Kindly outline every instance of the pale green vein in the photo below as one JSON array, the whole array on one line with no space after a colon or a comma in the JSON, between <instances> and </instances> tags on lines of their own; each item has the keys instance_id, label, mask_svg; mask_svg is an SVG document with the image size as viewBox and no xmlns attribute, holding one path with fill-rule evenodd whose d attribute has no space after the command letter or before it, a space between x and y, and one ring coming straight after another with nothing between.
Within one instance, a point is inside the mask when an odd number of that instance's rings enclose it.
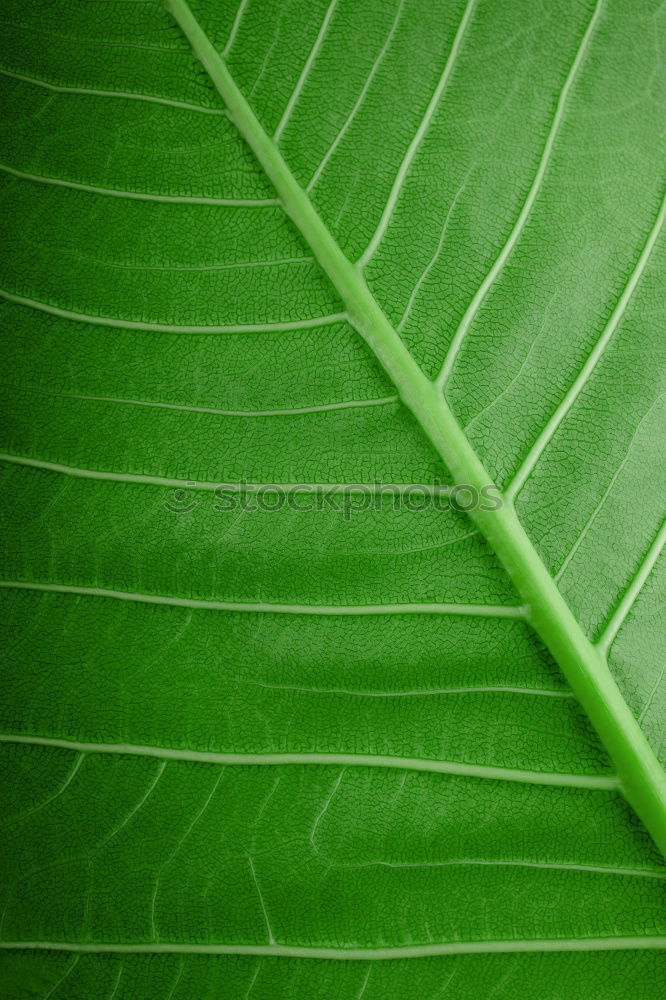
<instances>
[{"instance_id":1,"label":"pale green vein","mask_svg":"<svg viewBox=\"0 0 666 1000\"><path fill-rule=\"evenodd\" d=\"M18 589L106 598L134 602L184 607L195 609L234 612L266 613L322 616L371 616L412 614L455 615L504 618L525 618L525 608L515 606L450 603L394 603L374 605L309 605L286 603L220 601L121 591L110 589L61 584L20 581L0 581L0 589Z\"/></svg>"},{"instance_id":2,"label":"pale green vein","mask_svg":"<svg viewBox=\"0 0 666 1000\"><path fill-rule=\"evenodd\" d=\"M363 981L359 990L356 996L355 1000L361 1000L365 994L369 980L372 969L369 967L365 974Z\"/></svg>"},{"instance_id":3,"label":"pale green vein","mask_svg":"<svg viewBox=\"0 0 666 1000\"><path fill-rule=\"evenodd\" d=\"M415 489L422 495L442 497L450 493L450 487L436 484L293 483L227 483L219 481L206 481L184 480L167 477L80 468L60 463L7 453L0 453L0 460L12 464L40 469L76 478L180 489L187 489L208 492L235 493L277 492L306 495L317 493L336 495L342 494L351 495L359 493L366 495L391 496L414 495Z\"/></svg>"},{"instance_id":4,"label":"pale green vein","mask_svg":"<svg viewBox=\"0 0 666 1000\"><path fill-rule=\"evenodd\" d=\"M165 999L166 1000L172 1000L179 985L182 978L185 966L181 957L177 973L175 978L170 988L169 993Z\"/></svg>"},{"instance_id":5,"label":"pale green vein","mask_svg":"<svg viewBox=\"0 0 666 1000\"><path fill-rule=\"evenodd\" d=\"M46 36L48 43L52 44L53 40L57 40L69 43L72 48L86 44L93 46L98 46L102 49L120 49L162 53L179 56L181 51L175 46L165 46L135 42L129 42L124 40L108 39L102 36L98 37L74 36L54 31L52 27L46 25L37 27L33 24L17 22L8 20L2 22L3 26L9 28L39 36ZM101 58L101 54L97 54L97 58Z\"/></svg>"},{"instance_id":6,"label":"pale green vein","mask_svg":"<svg viewBox=\"0 0 666 1000\"><path fill-rule=\"evenodd\" d=\"M0 75L15 79L58 93L109 98L116 98L154 103L183 110L202 113L223 117L227 114L224 109L208 107L151 95L129 92L117 91L55 84L48 81L5 69L0 69Z\"/></svg>"},{"instance_id":7,"label":"pale green vein","mask_svg":"<svg viewBox=\"0 0 666 1000\"><path fill-rule=\"evenodd\" d=\"M441 861L395 862L382 860L345 864L338 864L327 859L334 869L344 871L380 868L415 870L462 867L516 868L552 871L568 871L625 877L653 878L659 880L666 880L666 867L654 867L636 868L578 863L534 861L519 859L507 859L455 858Z\"/></svg>"},{"instance_id":8,"label":"pale green vein","mask_svg":"<svg viewBox=\"0 0 666 1000\"><path fill-rule=\"evenodd\" d=\"M108 268L133 272L142 272L146 271L171 274L178 273L199 273L233 271L262 268L269 269L284 265L301 264L313 264L313 258L308 256L288 257L250 261L241 261L230 263L217 263L197 265L169 265L126 263L92 256L69 250L64 250L60 253L66 257L71 257L87 264L91 263Z\"/></svg>"},{"instance_id":9,"label":"pale green vein","mask_svg":"<svg viewBox=\"0 0 666 1000\"><path fill-rule=\"evenodd\" d=\"M66 791L78 772L84 760L86 755L81 752L77 757L72 767L69 771L65 779L55 792L37 804L17 815L11 817L0 825L0 831L9 826L22 822L29 817L42 810L55 801Z\"/></svg>"},{"instance_id":10,"label":"pale green vein","mask_svg":"<svg viewBox=\"0 0 666 1000\"><path fill-rule=\"evenodd\" d=\"M475 0L468 0L441 75L421 121L401 163L377 227L366 249L358 261L359 267L364 268L375 253L385 234L401 193L404 183L421 144L429 128L450 78L463 42L463 38L471 18L475 5Z\"/></svg>"},{"instance_id":11,"label":"pale green vein","mask_svg":"<svg viewBox=\"0 0 666 1000\"><path fill-rule=\"evenodd\" d=\"M235 766L320 765L350 767L372 767L445 774L468 777L561 787L569 787L603 791L617 791L619 787L617 778L607 775L567 774L444 761L373 754L331 753L231 753L138 745L125 743L108 744L77 741L51 737L1 733L0 743L14 743L55 747L88 754L123 754L156 758L163 761L175 760Z\"/></svg>"},{"instance_id":12,"label":"pale green vein","mask_svg":"<svg viewBox=\"0 0 666 1000\"><path fill-rule=\"evenodd\" d=\"M330 2L318 33L296 85L295 89L290 97L273 137L275 142L279 141L305 85L306 81L324 42L329 26L339 0L330 0Z\"/></svg>"},{"instance_id":13,"label":"pale green vein","mask_svg":"<svg viewBox=\"0 0 666 1000\"><path fill-rule=\"evenodd\" d=\"M630 459L632 454L632 448L645 422L660 401L661 397L651 405L639 422L628 444L623 458L609 481L608 485L565 558L554 578L557 582L561 578L583 542L596 519L614 488L616 483Z\"/></svg>"},{"instance_id":14,"label":"pale green vein","mask_svg":"<svg viewBox=\"0 0 666 1000\"><path fill-rule=\"evenodd\" d=\"M639 722L642 723L644 719L649 712L656 694L664 679L666 672L666 661L665 661L656 679L655 680L639 716Z\"/></svg>"},{"instance_id":15,"label":"pale green vein","mask_svg":"<svg viewBox=\"0 0 666 1000\"><path fill-rule=\"evenodd\" d=\"M602 652L607 653L652 571L666 543L666 522L664 520L644 559L627 588L621 600L597 641L597 645Z\"/></svg>"},{"instance_id":16,"label":"pale green vein","mask_svg":"<svg viewBox=\"0 0 666 1000\"><path fill-rule=\"evenodd\" d=\"M95 942L29 941L0 941L0 949L13 950L43 950L82 953L159 954L229 954L303 958L308 959L378 961L397 959L433 957L444 955L552 952L586 952L627 950L666 949L666 936L620 936L608 937L456 941L376 948L341 948L293 945L160 943L123 944Z\"/></svg>"},{"instance_id":17,"label":"pale green vein","mask_svg":"<svg viewBox=\"0 0 666 1000\"><path fill-rule=\"evenodd\" d=\"M489 290L496 280L519 239L541 189L554 147L555 141L565 115L565 109L572 86L582 64L600 15L604 0L597 0L595 7L559 96L554 115L534 179L512 230L500 253L484 279L469 305L452 340L444 362L437 378L437 385L443 388L451 373L462 343Z\"/></svg>"},{"instance_id":18,"label":"pale green vein","mask_svg":"<svg viewBox=\"0 0 666 1000\"><path fill-rule=\"evenodd\" d=\"M446 215L435 250L413 289L401 318L396 328L397 332L401 333L406 325L415 302L432 269L437 262L441 253L451 217L455 210L458 201L467 183L468 178L474 167L472 167L468 172L452 201Z\"/></svg>"},{"instance_id":19,"label":"pale green vein","mask_svg":"<svg viewBox=\"0 0 666 1000\"><path fill-rule=\"evenodd\" d=\"M343 695L355 697L394 698L415 698L448 695L489 694L505 694L557 698L573 698L573 692L563 689L528 688L506 685L483 685L409 690L387 691L354 690L343 688L325 688L305 687L301 685L271 684L258 681L249 681L250 684L266 690L289 690L298 693L336 695Z\"/></svg>"},{"instance_id":20,"label":"pale green vein","mask_svg":"<svg viewBox=\"0 0 666 1000\"><path fill-rule=\"evenodd\" d=\"M80 954L75 952L73 956L73 960L68 964L63 974L56 981L49 991L44 996L43 1000L48 1000L52 997L73 971L80 959Z\"/></svg>"},{"instance_id":21,"label":"pale green vein","mask_svg":"<svg viewBox=\"0 0 666 1000\"><path fill-rule=\"evenodd\" d=\"M487 472L449 408L441 388L426 377L372 295L359 268L345 256L231 76L226 65L201 28L185 0L166 0L166 5L185 34L226 105L230 117L254 153L277 192L286 211L303 236L347 308L348 317L391 378L403 402L411 410L456 483L467 484L481 491L495 488ZM660 848L666 855L666 776L614 680L603 657L591 643L561 595L509 502L495 511L471 510L469 515L499 557L528 611L531 623L555 659L615 763L623 791ZM471 2L467 5L443 74L404 162L378 230L362 260L367 260L382 237L409 166L428 127L450 72L473 8ZM587 46L602 5L599 0L583 41ZM573 69L577 70L584 57L585 46L581 43ZM567 94L560 98L562 110Z\"/></svg>"},{"instance_id":22,"label":"pale green vein","mask_svg":"<svg viewBox=\"0 0 666 1000\"><path fill-rule=\"evenodd\" d=\"M252 992L259 976L261 970L262 964L259 960L255 965L250 982L242 1000L249 1000L250 995Z\"/></svg>"},{"instance_id":23,"label":"pale green vein","mask_svg":"<svg viewBox=\"0 0 666 1000\"><path fill-rule=\"evenodd\" d=\"M348 318L346 313L331 314L326 316L292 321L281 321L253 324L198 325L176 324L166 324L84 314L18 295L6 290L0 289L0 296L12 302L67 319L96 325L156 332L175 332L201 334L232 333L267 333L316 328L340 322L345 322Z\"/></svg>"},{"instance_id":24,"label":"pale green vein","mask_svg":"<svg viewBox=\"0 0 666 1000\"><path fill-rule=\"evenodd\" d=\"M330 160L333 156L362 106L374 79L389 49L394 35L399 23L405 0L400 0L388 34L380 51L367 77L357 100L335 137L308 184L306 190L310 191L314 188Z\"/></svg>"},{"instance_id":25,"label":"pale green vein","mask_svg":"<svg viewBox=\"0 0 666 1000\"><path fill-rule=\"evenodd\" d=\"M195 827L207 810L214 797L224 773L222 769L214 781L210 792L201 807L197 810L177 843L161 864L155 873L150 908L150 919L152 935L155 940L159 942L159 936L156 917L157 902L162 878L181 850Z\"/></svg>"},{"instance_id":26,"label":"pale green vein","mask_svg":"<svg viewBox=\"0 0 666 1000\"><path fill-rule=\"evenodd\" d=\"M250 855L248 859L252 880L256 890L266 927L268 938L268 943L273 946L276 942L272 930L263 894L259 884L253 859Z\"/></svg>"},{"instance_id":27,"label":"pale green vein","mask_svg":"<svg viewBox=\"0 0 666 1000\"><path fill-rule=\"evenodd\" d=\"M184 196L157 194L130 191L110 188L31 173L19 170L4 164L0 164L0 170L19 179L47 185L58 186L104 196L118 197L123 199L182 204L193 204L228 207L257 208L273 207L280 203L276 198L255 199L248 199L196 196Z\"/></svg>"},{"instance_id":28,"label":"pale green vein","mask_svg":"<svg viewBox=\"0 0 666 1000\"><path fill-rule=\"evenodd\" d=\"M308 838L314 853L320 856L320 852L316 842L319 827L324 817L327 813L333 800L336 795L347 770L343 767L338 774L325 798L321 807L315 818Z\"/></svg>"},{"instance_id":29,"label":"pale green vein","mask_svg":"<svg viewBox=\"0 0 666 1000\"><path fill-rule=\"evenodd\" d=\"M469 435L470 429L474 427L479 421L505 398L520 379L524 371L527 369L533 355L539 347L541 337L546 327L546 322L548 310L547 308L544 320L534 338L519 367L508 383L504 387L502 391L497 395L474 416L464 428L465 433Z\"/></svg>"},{"instance_id":30,"label":"pale green vein","mask_svg":"<svg viewBox=\"0 0 666 1000\"><path fill-rule=\"evenodd\" d=\"M656 219L647 237L636 264L608 321L594 347L569 390L550 418L525 458L510 484L505 488L505 494L514 500L529 477L543 453L588 382L625 313L634 292L645 270L666 218L666 194L662 200Z\"/></svg>"},{"instance_id":31,"label":"pale green vein","mask_svg":"<svg viewBox=\"0 0 666 1000\"><path fill-rule=\"evenodd\" d=\"M73 393L57 392L31 386L23 386L6 383L0 383L5 388L21 392L29 392L54 398L58 398L154 408L201 413L230 417L268 417L300 415L341 410L390 405L399 402L397 395L373 399L353 400L298 407L255 410L224 409L190 404L179 404L156 401Z\"/></svg>"},{"instance_id":32,"label":"pale green vein","mask_svg":"<svg viewBox=\"0 0 666 1000\"><path fill-rule=\"evenodd\" d=\"M108 1000L113 1000L116 996L120 983L124 969L122 962L121 961L119 967L114 986L112 992L109 996Z\"/></svg>"},{"instance_id":33,"label":"pale green vein","mask_svg":"<svg viewBox=\"0 0 666 1000\"><path fill-rule=\"evenodd\" d=\"M227 57L236 39L248 0L241 0L236 12L232 26L226 43L222 53L223 57Z\"/></svg>"},{"instance_id":34,"label":"pale green vein","mask_svg":"<svg viewBox=\"0 0 666 1000\"><path fill-rule=\"evenodd\" d=\"M101 840L89 857L94 857L118 835L131 821L139 812L150 797L161 778L167 765L167 760L160 759L154 775L145 791L120 822Z\"/></svg>"}]
</instances>

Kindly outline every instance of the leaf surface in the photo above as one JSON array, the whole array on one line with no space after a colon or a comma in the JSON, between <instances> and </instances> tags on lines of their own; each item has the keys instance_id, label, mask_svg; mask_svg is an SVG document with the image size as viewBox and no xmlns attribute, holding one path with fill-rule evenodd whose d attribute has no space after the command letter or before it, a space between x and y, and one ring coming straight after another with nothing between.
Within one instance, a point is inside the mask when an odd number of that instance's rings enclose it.
<instances>
[{"instance_id":1,"label":"leaf surface","mask_svg":"<svg viewBox=\"0 0 666 1000\"><path fill-rule=\"evenodd\" d=\"M181 28L158 2L6 4L0 79L8 112L0 133L0 174L8 233L2 267L5 434L2 446L6 536L1 603L9 641L2 665L3 883L1 938L8 997L251 998L658 998L665 982L664 870L659 850L635 813L652 778L633 790L559 650L524 595L544 574L608 683L611 722L629 716L628 750L664 761L663 582L663 422L664 12L656 2L518 2L200 2L192 22L223 58L234 89L257 117L250 130L223 100ZM438 403L411 399L423 378L496 483L535 560L527 584L493 536L493 519L410 498L410 484L424 484L421 500L462 479L437 435ZM353 311L362 298L388 325L385 341ZM295 207L280 189L281 178L298 189ZM309 234L310 209L322 236Z\"/></svg>"}]
</instances>

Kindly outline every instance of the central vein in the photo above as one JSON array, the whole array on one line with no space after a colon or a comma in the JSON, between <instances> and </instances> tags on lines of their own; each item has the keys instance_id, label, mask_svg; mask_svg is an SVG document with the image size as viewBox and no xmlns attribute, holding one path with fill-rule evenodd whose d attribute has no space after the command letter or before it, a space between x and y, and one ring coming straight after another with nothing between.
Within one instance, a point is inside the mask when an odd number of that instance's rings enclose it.
<instances>
[{"instance_id":1,"label":"central vein","mask_svg":"<svg viewBox=\"0 0 666 1000\"><path fill-rule=\"evenodd\" d=\"M439 387L425 376L375 299L359 269L345 255L291 171L274 141L268 136L219 55L184 0L164 0L225 103L229 115L274 186L286 213L298 228L345 305L349 321L362 336L395 385L402 400L416 418L429 441L457 482L481 490L497 489L448 406ZM517 517L511 503L507 499L497 511L472 510L469 515L498 556L528 609L530 623L553 655L616 765L622 791L635 809L662 852L666 855L666 776L620 692L600 651L590 642L559 591Z\"/></svg>"}]
</instances>

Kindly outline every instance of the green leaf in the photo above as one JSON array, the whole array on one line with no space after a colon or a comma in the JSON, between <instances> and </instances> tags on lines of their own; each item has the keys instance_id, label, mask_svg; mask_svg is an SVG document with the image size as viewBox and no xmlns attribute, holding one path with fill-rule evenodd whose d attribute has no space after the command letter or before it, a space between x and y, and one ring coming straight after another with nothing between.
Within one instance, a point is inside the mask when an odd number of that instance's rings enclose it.
<instances>
[{"instance_id":1,"label":"green leaf","mask_svg":"<svg viewBox=\"0 0 666 1000\"><path fill-rule=\"evenodd\" d=\"M2 446L6 540L0 604L9 641L0 673L3 809L0 944L7 998L246 998L657 999L664 987L666 798L660 556L663 540L663 397L664 41L666 13L657 2L387 0L170 4L69 0L46 5L15 0L6 5L0 76L8 113L0 134L0 171L9 232L2 264L5 436Z\"/></svg>"}]
</instances>

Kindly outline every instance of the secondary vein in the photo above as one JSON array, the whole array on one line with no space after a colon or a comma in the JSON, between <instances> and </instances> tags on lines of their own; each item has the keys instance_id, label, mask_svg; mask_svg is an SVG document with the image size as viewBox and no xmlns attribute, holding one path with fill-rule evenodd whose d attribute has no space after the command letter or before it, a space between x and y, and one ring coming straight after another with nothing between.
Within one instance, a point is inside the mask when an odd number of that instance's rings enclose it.
<instances>
[{"instance_id":1,"label":"secondary vein","mask_svg":"<svg viewBox=\"0 0 666 1000\"><path fill-rule=\"evenodd\" d=\"M455 36L442 73L417 130L402 160L378 225L370 242L358 262L360 267L364 267L373 256L382 240L390 222L405 181L419 148L429 128L451 75L475 6L475 0L468 0Z\"/></svg>"},{"instance_id":2,"label":"secondary vein","mask_svg":"<svg viewBox=\"0 0 666 1000\"><path fill-rule=\"evenodd\" d=\"M280 203L276 198L257 199L248 199L217 197L169 195L130 191L103 187L86 183L25 172L11 167L5 164L0 164L0 170L19 179L47 185L58 186L104 196L116 197L124 199L183 204L192 204L228 207L257 208L274 207Z\"/></svg>"},{"instance_id":3,"label":"secondary vein","mask_svg":"<svg viewBox=\"0 0 666 1000\"><path fill-rule=\"evenodd\" d=\"M97 325L155 332L175 332L195 334L238 333L269 333L314 328L348 320L346 313L340 313L306 319L247 324L197 325L159 323L85 314L16 294L7 290L0 289L0 297L12 302L67 319Z\"/></svg>"},{"instance_id":4,"label":"secondary vein","mask_svg":"<svg viewBox=\"0 0 666 1000\"><path fill-rule=\"evenodd\" d=\"M461 345L490 288L497 278L521 235L543 183L544 178L552 153L556 137L562 122L568 97L575 78L579 70L593 34L603 5L604 0L598 0L595 7L559 96L555 112L534 179L512 230L500 253L471 301L453 338L443 365L437 379L437 384L443 388L451 372Z\"/></svg>"},{"instance_id":5,"label":"secondary vein","mask_svg":"<svg viewBox=\"0 0 666 1000\"><path fill-rule=\"evenodd\" d=\"M283 945L245 944L146 943L136 944L127 943L43 941L0 941L0 949L13 950L43 950L79 953L164 954L239 954L349 961L382 961L395 959L433 957L442 955L553 952L584 952L625 950L666 949L666 936L639 935L578 938L520 939L434 942L421 944L372 948Z\"/></svg>"},{"instance_id":6,"label":"secondary vein","mask_svg":"<svg viewBox=\"0 0 666 1000\"><path fill-rule=\"evenodd\" d=\"M606 325L573 383L532 446L512 480L505 490L506 495L515 500L517 496L537 464L541 456L588 382L622 319L637 286L644 272L666 219L666 193L662 199L654 222L648 234L635 266L627 281Z\"/></svg>"},{"instance_id":7,"label":"secondary vein","mask_svg":"<svg viewBox=\"0 0 666 1000\"><path fill-rule=\"evenodd\" d=\"M328 7L318 34L294 89L274 134L274 142L279 142L281 136L300 96L308 76L323 44L332 18L339 0L331 0Z\"/></svg>"},{"instance_id":8,"label":"secondary vein","mask_svg":"<svg viewBox=\"0 0 666 1000\"><path fill-rule=\"evenodd\" d=\"M603 653L607 653L633 606L655 565L666 543L666 519L662 524L646 555L626 589L622 598L596 643Z\"/></svg>"},{"instance_id":9,"label":"secondary vein","mask_svg":"<svg viewBox=\"0 0 666 1000\"><path fill-rule=\"evenodd\" d=\"M8 453L0 453L0 462L41 469L77 478L124 483L211 492L232 493L274 492L307 494L316 493L353 495L357 493L368 495L390 496L410 494L416 489L424 496L444 497L450 493L450 486L436 484L356 483L257 483L185 480L163 476L89 469Z\"/></svg>"},{"instance_id":10,"label":"secondary vein","mask_svg":"<svg viewBox=\"0 0 666 1000\"><path fill-rule=\"evenodd\" d=\"M367 94L388 50L400 20L405 0L400 0L388 34L380 51L368 75L357 100L353 107L318 166L308 184L306 190L311 191L316 185L326 167L362 106Z\"/></svg>"},{"instance_id":11,"label":"secondary vein","mask_svg":"<svg viewBox=\"0 0 666 1000\"><path fill-rule=\"evenodd\" d=\"M506 618L525 618L525 608L515 606L448 603L402 603L367 605L309 605L286 603L221 601L122 591L104 588L21 581L0 581L0 589L13 589L60 593L105 598L135 602L174 606L205 610L236 612L334 616L362 616L416 614L454 615Z\"/></svg>"},{"instance_id":12,"label":"secondary vein","mask_svg":"<svg viewBox=\"0 0 666 1000\"><path fill-rule=\"evenodd\" d=\"M1 382L0 386L14 391L31 393L56 398L163 409L241 418L254 417L296 416L308 414L341 410L390 405L400 402L396 395L386 397L344 401L298 407L255 410L225 409L192 404L181 404L150 400L144 400L107 396L62 392L57 392L33 386L25 386Z\"/></svg>"},{"instance_id":13,"label":"secondary vein","mask_svg":"<svg viewBox=\"0 0 666 1000\"><path fill-rule=\"evenodd\" d=\"M0 75L46 89L53 92L76 95L135 100L159 104L183 110L203 113L218 116L226 116L224 109L208 107L170 99L162 97L131 92L116 91L57 84L6 69L0 67Z\"/></svg>"},{"instance_id":14,"label":"secondary vein","mask_svg":"<svg viewBox=\"0 0 666 1000\"><path fill-rule=\"evenodd\" d=\"M201 751L182 748L170 748L124 743L111 744L77 741L52 737L0 733L0 743L15 743L56 747L87 754L124 754L157 758L162 761L176 760L233 766L321 765L349 767L370 767L438 773L458 776L562 787L568 787L610 792L618 790L618 779L612 775L555 773L445 761L374 754L304 752L282 753L244 753Z\"/></svg>"}]
</instances>

